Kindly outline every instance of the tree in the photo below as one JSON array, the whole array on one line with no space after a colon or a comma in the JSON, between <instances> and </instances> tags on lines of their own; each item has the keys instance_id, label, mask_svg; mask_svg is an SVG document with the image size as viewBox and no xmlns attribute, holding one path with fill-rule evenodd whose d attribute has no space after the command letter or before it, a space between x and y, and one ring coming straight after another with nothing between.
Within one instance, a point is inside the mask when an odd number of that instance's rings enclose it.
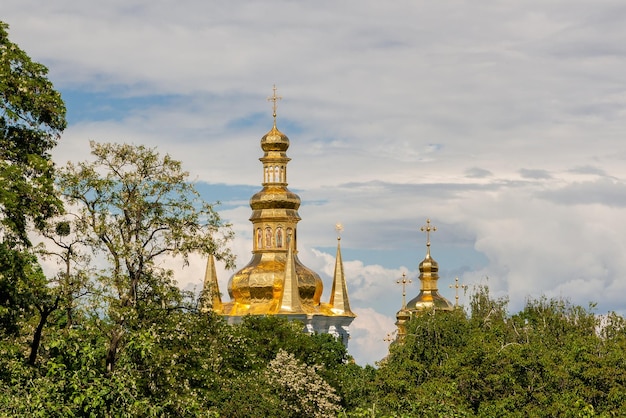
<instances>
[{"instance_id":1,"label":"tree","mask_svg":"<svg viewBox=\"0 0 626 418\"><path fill-rule=\"evenodd\" d=\"M118 348L125 333L172 311L185 308L183 295L173 279L173 272L161 264L165 257L181 257L187 263L190 253L212 254L219 260L224 260L229 268L233 263L233 256L224 244L232 237L231 227L223 222L211 204L204 202L188 179L188 173L182 170L181 163L166 155L162 157L153 149L125 144L102 144L90 142L95 161L68 165L60 171L59 184L63 196L76 207L74 227L92 249L106 258L106 267L102 269L99 278L105 298L103 302L111 324L109 331L109 344L106 361L107 371L112 372L116 360Z\"/></svg>"},{"instance_id":2,"label":"tree","mask_svg":"<svg viewBox=\"0 0 626 418\"><path fill-rule=\"evenodd\" d=\"M61 266L61 270L52 278L46 278L41 273L37 294L32 303L38 314L38 321L34 331L30 346L28 361L31 365L35 364L44 329L49 318L57 309L62 308L63 312L57 320L59 326L70 328L74 322L74 311L77 300L90 292L90 286L89 277L93 270L90 266L91 258L89 254L81 251L82 242L76 234L71 232L71 222L64 220L49 223L48 227L40 232L52 243L55 249L49 249L41 242L37 247L38 256L55 258Z\"/></svg>"},{"instance_id":3,"label":"tree","mask_svg":"<svg viewBox=\"0 0 626 418\"><path fill-rule=\"evenodd\" d=\"M25 248L18 251L8 243L0 241L0 336L17 336L21 325L29 316L37 299L42 293L46 293L46 280L37 262L37 257L31 249Z\"/></svg>"},{"instance_id":4,"label":"tree","mask_svg":"<svg viewBox=\"0 0 626 418\"><path fill-rule=\"evenodd\" d=\"M0 177L3 181L3 186L0 190L0 214L3 226L4 240L9 235L18 243L29 244L27 233L29 220L34 221L36 227L43 227L45 220L59 211L62 205L54 189L54 169L49 152L55 145L66 125L65 115L66 109L59 93L55 91L52 84L47 78L47 68L41 64L31 61L27 54L8 39L8 25L0 21Z\"/></svg>"},{"instance_id":5,"label":"tree","mask_svg":"<svg viewBox=\"0 0 626 418\"><path fill-rule=\"evenodd\" d=\"M339 396L336 395L335 391L318 373L319 366L308 366L297 359L291 354L281 349L277 354L275 359L270 361L265 372L265 377L270 386L276 390L278 395L282 400L281 410L290 411L288 416L299 417L326 417L336 415L339 410Z\"/></svg>"},{"instance_id":6,"label":"tree","mask_svg":"<svg viewBox=\"0 0 626 418\"><path fill-rule=\"evenodd\" d=\"M0 179L2 183L0 190L0 296L0 328L10 335L18 332L17 319L30 313L35 292L41 290L42 280L30 281L38 267L32 265L36 262L29 250L31 245L28 234L31 222L38 229L44 228L46 219L58 213L63 208L54 187L54 167L49 152L56 144L66 125L64 104L59 93L55 91L52 84L47 78L47 67L32 61L26 53L8 39L8 25L0 21Z\"/></svg>"},{"instance_id":7,"label":"tree","mask_svg":"<svg viewBox=\"0 0 626 418\"><path fill-rule=\"evenodd\" d=\"M523 310L511 316L506 311L506 299L491 299L487 287L481 287L473 294L468 315L464 311L423 313L410 320L407 326L407 335L403 342L393 345L389 356L381 365L376 378L377 411L394 416L594 416L618 416L626 406L625 338L624 319L613 313L602 320L589 308L578 306L561 299L529 299Z\"/></svg>"}]
</instances>

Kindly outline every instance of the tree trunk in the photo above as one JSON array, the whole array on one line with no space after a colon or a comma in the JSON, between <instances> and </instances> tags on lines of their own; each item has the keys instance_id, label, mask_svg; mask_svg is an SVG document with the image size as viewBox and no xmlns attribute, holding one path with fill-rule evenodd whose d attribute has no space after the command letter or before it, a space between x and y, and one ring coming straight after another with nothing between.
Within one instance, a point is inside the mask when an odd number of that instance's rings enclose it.
<instances>
[{"instance_id":1,"label":"tree trunk","mask_svg":"<svg viewBox=\"0 0 626 418\"><path fill-rule=\"evenodd\" d=\"M29 356L28 360L28 364L33 365L35 364L38 353L38 349L40 345L41 340L44 327L50 314L57 308L57 302L53 306L49 307L44 307L40 309L40 319L34 333Z\"/></svg>"},{"instance_id":2,"label":"tree trunk","mask_svg":"<svg viewBox=\"0 0 626 418\"><path fill-rule=\"evenodd\" d=\"M106 371L108 375L113 372L116 360L119 343L124 333L123 329L120 329L112 331L111 339L107 353L106 358Z\"/></svg>"}]
</instances>

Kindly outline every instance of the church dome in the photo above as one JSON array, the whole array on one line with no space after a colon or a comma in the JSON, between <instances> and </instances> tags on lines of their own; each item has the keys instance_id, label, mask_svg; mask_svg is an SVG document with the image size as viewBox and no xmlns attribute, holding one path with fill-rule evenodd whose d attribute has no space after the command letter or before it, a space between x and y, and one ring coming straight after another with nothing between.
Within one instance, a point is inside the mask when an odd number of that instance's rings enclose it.
<instances>
[{"instance_id":1,"label":"church dome","mask_svg":"<svg viewBox=\"0 0 626 418\"><path fill-rule=\"evenodd\" d=\"M438 271L439 269L438 264L435 260L430 257L429 253L423 261L419 264L419 269L420 273L426 273L431 275L436 274L438 275Z\"/></svg>"},{"instance_id":2,"label":"church dome","mask_svg":"<svg viewBox=\"0 0 626 418\"><path fill-rule=\"evenodd\" d=\"M242 310L242 308L248 313L274 313L279 307L279 302L284 288L287 257L286 253L279 254L272 252L266 253L254 254L252 260L243 268L234 274L229 281L228 290L230 296ZM295 270L297 278L298 290L303 307L307 310L313 310L320 305L323 288L322 280L318 275L295 258Z\"/></svg>"},{"instance_id":3,"label":"church dome","mask_svg":"<svg viewBox=\"0 0 626 418\"><path fill-rule=\"evenodd\" d=\"M250 200L250 205L253 210L272 209L276 208L281 209L290 209L295 211L300 207L301 201L300 197L296 194L290 191L285 187L280 187L266 186L260 191L253 195Z\"/></svg>"},{"instance_id":4,"label":"church dome","mask_svg":"<svg viewBox=\"0 0 626 418\"><path fill-rule=\"evenodd\" d=\"M260 144L264 155L259 159L263 166L262 189L250 198L252 233L252 258L246 265L231 276L228 282L229 301L222 304L213 258L208 261L201 303L202 311L212 310L225 318L230 325L240 323L246 315L277 315L287 319L301 322L305 333L327 333L338 339L347 347L349 336L349 326L356 316L350 309L346 279L344 273L338 236L337 254L329 303L322 303L323 283L319 275L302 264L298 258L298 223L301 219L298 212L301 202L300 197L287 188L287 166L290 160L286 153L290 145L289 139L276 126L276 107L279 97L274 86L274 95L267 100L273 102L273 125L270 131L261 138ZM342 227L337 223L336 228L339 233Z\"/></svg>"},{"instance_id":5,"label":"church dome","mask_svg":"<svg viewBox=\"0 0 626 418\"><path fill-rule=\"evenodd\" d=\"M273 128L266 134L262 137L261 142L261 148L266 152L286 152L290 145L289 138L284 134L278 130L275 124L274 124Z\"/></svg>"},{"instance_id":6,"label":"church dome","mask_svg":"<svg viewBox=\"0 0 626 418\"><path fill-rule=\"evenodd\" d=\"M422 231L427 232L427 252L426 256L419 265L421 288L420 293L414 298L407 303L406 308L412 311L419 311L427 309L443 310L445 311L454 309L454 306L445 298L439 294L438 289L439 269L438 264L431 256L430 251L430 231L436 231L436 228L430 225L430 221L428 218L426 227L422 227Z\"/></svg>"}]
</instances>

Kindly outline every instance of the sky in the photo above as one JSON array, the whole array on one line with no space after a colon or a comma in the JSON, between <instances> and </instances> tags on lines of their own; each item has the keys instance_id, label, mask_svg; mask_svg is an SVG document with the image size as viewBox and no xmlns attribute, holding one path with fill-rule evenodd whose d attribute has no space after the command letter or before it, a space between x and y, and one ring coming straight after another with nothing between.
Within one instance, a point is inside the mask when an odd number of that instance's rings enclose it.
<instances>
[{"instance_id":1,"label":"sky","mask_svg":"<svg viewBox=\"0 0 626 418\"><path fill-rule=\"evenodd\" d=\"M529 298L558 297L584 306L597 302L596 313L626 313L626 50L626 3L620 0L430 1L304 1L104 0L97 2L70 0L3 0L0 19L10 25L9 38L50 70L49 77L66 101L69 125L52 156L58 165L89 159L89 141L143 144L181 160L207 201L221 201L218 212L232 224L237 236L231 245L241 269L250 259L252 250L249 197L261 188L260 138L272 127L272 85L283 99L278 103L278 128L290 138L288 188L300 195L299 258L325 280L323 300L328 302L336 248L336 223L343 223L342 252L352 310L358 315L351 327L349 350L359 364L374 364L387 354L387 335L394 332L395 313L401 308L402 286L395 282L405 273L413 282L406 287L407 300L419 294L418 266L426 251L426 237L420 230L428 218L437 229L431 236L431 255L440 264L439 292L454 302L453 279L469 286L488 285L493 296L508 298L511 313L521 309ZM182 288L201 287L205 261L199 258L175 274ZM217 266L222 293L232 272ZM459 292L459 303L467 305L469 295Z\"/></svg>"}]
</instances>

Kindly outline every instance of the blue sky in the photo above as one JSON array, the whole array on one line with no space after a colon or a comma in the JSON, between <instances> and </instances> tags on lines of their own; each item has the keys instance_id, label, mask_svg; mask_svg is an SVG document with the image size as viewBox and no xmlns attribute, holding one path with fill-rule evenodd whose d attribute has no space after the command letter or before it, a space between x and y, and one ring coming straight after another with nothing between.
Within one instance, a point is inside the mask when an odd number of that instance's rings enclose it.
<instances>
[{"instance_id":1,"label":"blue sky","mask_svg":"<svg viewBox=\"0 0 626 418\"><path fill-rule=\"evenodd\" d=\"M626 72L626 5L621 1L548 0L471 2L458 0L385 2L366 0L356 2L250 1L186 1L106 0L95 3L73 0L4 0L1 19L10 25L10 38L50 70L50 77L66 99L70 124L53 156L59 165L88 158L90 140L145 144L181 160L208 201L221 200L220 213L233 224L237 237L232 247L241 268L249 259L251 250L248 198L261 187L260 138L272 127L271 106L266 100L276 83L279 95L278 126L290 139L289 187L302 197L299 230L300 259L324 277L328 299L336 243L335 224L341 221L343 257L353 309L359 316L353 324L350 351L361 364L379 361L386 353L385 335L394 330L394 316L401 303L401 288L395 282L405 271L413 280L406 297L418 294L417 268L425 253L425 236L418 231L429 217L438 228L432 237L432 254L441 266L440 292L453 301L452 285L456 276L465 284L488 284L495 296L508 296L512 311L521 308L528 297L565 297L578 304L597 302L599 314L611 310L625 313L626 269ZM182 287L199 286L204 268L203 260L177 272ZM231 272L219 271L224 290Z\"/></svg>"}]
</instances>

